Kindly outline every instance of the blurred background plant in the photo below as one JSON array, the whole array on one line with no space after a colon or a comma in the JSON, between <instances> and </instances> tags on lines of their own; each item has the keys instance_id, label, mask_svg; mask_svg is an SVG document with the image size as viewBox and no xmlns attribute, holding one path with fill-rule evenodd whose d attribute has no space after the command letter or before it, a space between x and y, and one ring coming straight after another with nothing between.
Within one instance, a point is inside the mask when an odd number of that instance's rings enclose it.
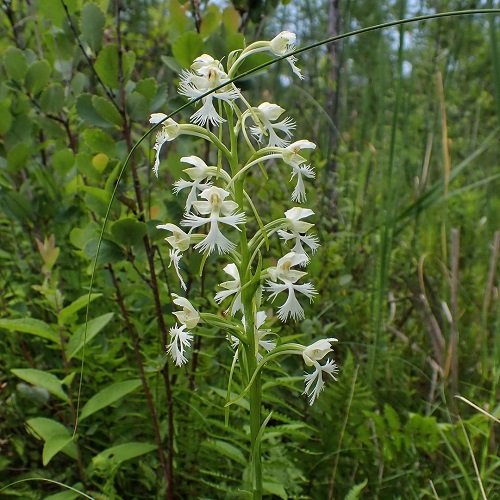
<instances>
[{"instance_id":1,"label":"blurred background plant","mask_svg":"<svg viewBox=\"0 0 500 500\"><path fill-rule=\"evenodd\" d=\"M179 73L204 51L217 58L256 39L270 39L283 28L296 32L301 46L318 40L318 33L333 35L395 19L437 12L436 2L392 0L213 2L166 0L38 0L3 0L0 34L0 480L4 487L14 479L47 478L75 487L96 498L240 498L240 480L248 468L249 431L245 427L245 398L224 422L226 382L233 355L224 342L208 341L223 334L208 328L198 336L190 366L174 371L164 350L177 280L156 248L165 236L155 224L182 218L183 206L168 187L181 175L181 156L209 157L205 144L181 137L164 148L160 185L151 173L153 137L141 145L119 185L102 242L88 318L85 313L92 269L100 232L123 159L146 130L150 112L170 112L186 101L175 93ZM277 498L417 498L422 497L499 498L499 424L500 322L498 263L500 249L499 144L500 91L499 16L474 15L416 23L366 34L300 54L305 81L290 80L277 71L253 74L237 84L258 101L278 101L298 123L296 137L306 136L318 145L313 157L317 175L309 192L322 245L308 267L320 296L301 323L274 326L283 338L307 343L320 337L337 336L336 357L342 368L338 383L329 386L312 409L301 397L303 366L295 357L285 361L286 372L297 376L288 389L276 384L284 374L278 368L264 375L265 405L275 410L262 444L266 493ZM2 490L5 497L68 499L79 495L50 483L27 481ZM270 176L266 191L255 189L256 208L280 218L288 189ZM188 295L202 311L219 281L227 279L221 274L188 281ZM494 7L494 2L446 1L446 10ZM185 261L187 275L196 275L202 258L194 252ZM242 70L265 61L267 55L255 55ZM174 118L187 122L190 110Z\"/></svg>"}]
</instances>

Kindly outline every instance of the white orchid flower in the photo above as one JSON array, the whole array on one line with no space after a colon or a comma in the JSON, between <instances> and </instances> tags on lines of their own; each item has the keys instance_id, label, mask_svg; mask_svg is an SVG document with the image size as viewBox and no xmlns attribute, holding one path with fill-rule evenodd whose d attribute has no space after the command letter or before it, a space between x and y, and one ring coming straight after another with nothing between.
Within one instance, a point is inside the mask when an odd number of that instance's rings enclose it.
<instances>
[{"instance_id":1,"label":"white orchid flower","mask_svg":"<svg viewBox=\"0 0 500 500\"><path fill-rule=\"evenodd\" d=\"M269 42L271 52L278 56L282 56L288 53L293 51L296 47L295 45L296 37L295 33L288 31L282 31L275 37ZM296 56L291 56L285 59L290 65L294 74L295 74L301 79L305 78L301 73L301 71L295 64L297 60Z\"/></svg>"},{"instance_id":2,"label":"white orchid flower","mask_svg":"<svg viewBox=\"0 0 500 500\"><path fill-rule=\"evenodd\" d=\"M323 378L324 373L330 375L335 381L337 380L335 376L338 372L338 368L336 364L333 360L328 360L322 366L319 362L329 353L333 351L330 344L338 340L334 338L330 338L320 340L305 348L302 354L304 361L307 366L314 366L315 370L313 373L308 373L304 376L305 382L305 387L304 394L308 394L310 406L314 403L325 386L325 382Z\"/></svg>"},{"instance_id":3,"label":"white orchid flower","mask_svg":"<svg viewBox=\"0 0 500 500\"><path fill-rule=\"evenodd\" d=\"M179 262L182 257L182 253L188 249L190 245L190 236L175 225L170 223L160 225L156 225L157 229L163 229L172 232L172 236L165 238L165 239L172 247L169 252L170 262L169 267L173 264L176 273L180 281L181 286L185 291L187 288L180 272Z\"/></svg>"},{"instance_id":4,"label":"white orchid flower","mask_svg":"<svg viewBox=\"0 0 500 500\"><path fill-rule=\"evenodd\" d=\"M230 80L228 76L224 71L220 63L207 54L203 54L193 62L191 68L195 71L182 71L179 86L179 93L187 97L191 100L195 99L207 92ZM225 121L217 112L212 99L217 99L230 103L241 96L239 90L232 85L228 85L202 98L202 107L195 113L190 118L192 122L203 127L207 122L215 126Z\"/></svg>"},{"instance_id":5,"label":"white orchid flower","mask_svg":"<svg viewBox=\"0 0 500 500\"><path fill-rule=\"evenodd\" d=\"M170 354L175 364L180 367L188 361L185 355L185 349L190 347L193 336L189 331L185 331L186 325L184 324L179 327L176 323L175 327L172 327L169 332L171 339L171 343L166 346L167 354Z\"/></svg>"},{"instance_id":6,"label":"white orchid flower","mask_svg":"<svg viewBox=\"0 0 500 500\"><path fill-rule=\"evenodd\" d=\"M307 160L302 156L300 154L303 149L315 149L317 145L307 140L299 140L284 148L282 153L282 157L285 162L292 167L291 181L297 175L297 183L292 194L291 200L301 203L306 201L306 193L303 178L315 178L315 173L310 165L303 165Z\"/></svg>"},{"instance_id":7,"label":"white orchid flower","mask_svg":"<svg viewBox=\"0 0 500 500\"><path fill-rule=\"evenodd\" d=\"M299 279L307 274L307 272L297 271L290 268L308 261L307 255L290 252L280 259L279 259L276 267L272 267L267 270L272 281L267 280L265 290L271 292L269 298L273 301L280 292L288 291L288 296L284 304L278 308L278 316L280 320L285 321L291 316L295 320L304 318L304 311L302 307L295 296L296 291L302 293L312 301L317 292L311 283L299 284L295 284ZM275 283L278 279L283 283Z\"/></svg>"},{"instance_id":8,"label":"white orchid flower","mask_svg":"<svg viewBox=\"0 0 500 500\"><path fill-rule=\"evenodd\" d=\"M186 251L190 245L190 236L177 226L168 222L167 224L157 225L156 228L159 229L163 229L172 232L172 236L165 238L165 239L173 248L182 252Z\"/></svg>"},{"instance_id":9,"label":"white orchid flower","mask_svg":"<svg viewBox=\"0 0 500 500\"><path fill-rule=\"evenodd\" d=\"M180 133L181 128L179 124L170 118L162 122L162 126L156 136L156 141L153 149L156 149L155 163L154 161L153 171L156 177L158 177L158 171L160 163L160 155L161 149L164 143L175 139ZM165 119L167 115L160 113L151 114L149 122L152 124L156 124Z\"/></svg>"},{"instance_id":10,"label":"white orchid flower","mask_svg":"<svg viewBox=\"0 0 500 500\"><path fill-rule=\"evenodd\" d=\"M308 236L305 233L315 225L304 221L300 220L315 214L312 210L298 207L294 207L284 213L287 220L287 230L278 230L278 234L284 241L295 240L295 244L292 250L297 254L304 254L308 260L303 262L299 265L304 266L309 262L309 257L304 249L303 244L309 247L310 251L314 254L319 246L319 241L316 235Z\"/></svg>"},{"instance_id":11,"label":"white orchid flower","mask_svg":"<svg viewBox=\"0 0 500 500\"><path fill-rule=\"evenodd\" d=\"M181 324L186 325L186 327L190 329L196 327L200 320L200 316L198 312L192 305L188 299L181 297L176 294L172 294L174 298L173 303L183 309L180 311L174 311L173 313Z\"/></svg>"},{"instance_id":12,"label":"white orchid flower","mask_svg":"<svg viewBox=\"0 0 500 500\"><path fill-rule=\"evenodd\" d=\"M220 284L221 287L226 289L225 290L217 292L214 298L217 303L219 304L226 298L234 294L236 294L233 305L230 310L230 314L234 316L236 312L240 310L243 311L243 305L241 301L241 292L240 294L241 285L239 273L237 267L234 263L230 263L224 267L224 271L235 279L233 280L224 282Z\"/></svg>"},{"instance_id":13,"label":"white orchid flower","mask_svg":"<svg viewBox=\"0 0 500 500\"><path fill-rule=\"evenodd\" d=\"M197 198L198 192L203 190L212 185L208 182L202 182L212 177L213 173L209 172L209 168L203 160L196 156L191 156L189 157L182 157L180 161L189 164L194 165L194 167L184 169L184 172L186 172L192 180L193 182L182 179L175 182L173 190L176 195L182 190L186 188L191 188L186 201L185 211L190 212L192 204Z\"/></svg>"},{"instance_id":14,"label":"white orchid flower","mask_svg":"<svg viewBox=\"0 0 500 500\"><path fill-rule=\"evenodd\" d=\"M240 231L237 225L245 223L245 215L241 213L235 214L239 206L233 201L225 201L225 199L230 193L223 189L215 186L211 186L203 191L199 196L207 201L194 201L193 206L201 215L208 215L208 217L202 217L191 213L187 214L181 224L192 229L196 228L208 223L210 224L210 229L208 235L194 247L204 253L206 250L210 254L216 247L220 253L227 253L235 249L236 245L224 236L219 228L219 223L229 225Z\"/></svg>"},{"instance_id":15,"label":"white orchid flower","mask_svg":"<svg viewBox=\"0 0 500 500\"><path fill-rule=\"evenodd\" d=\"M295 123L292 119L288 117L281 121L276 123L271 123L276 121L285 110L279 106L268 102L264 102L257 107L256 113L262 124L262 125L269 135L268 146L271 147L278 147L285 148L289 143L289 141L278 136L277 131L281 131L289 140L292 136L291 131L296 127ZM258 142L262 142L264 132L259 126L253 126L249 129Z\"/></svg>"}]
</instances>

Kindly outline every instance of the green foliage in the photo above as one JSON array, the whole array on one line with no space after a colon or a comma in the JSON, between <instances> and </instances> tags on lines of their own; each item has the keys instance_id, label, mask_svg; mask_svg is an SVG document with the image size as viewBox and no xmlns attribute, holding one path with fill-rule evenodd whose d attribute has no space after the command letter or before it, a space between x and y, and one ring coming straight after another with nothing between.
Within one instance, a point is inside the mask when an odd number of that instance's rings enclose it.
<instances>
[{"instance_id":1,"label":"green foliage","mask_svg":"<svg viewBox=\"0 0 500 500\"><path fill-rule=\"evenodd\" d=\"M166 498L168 489L162 461L174 460L173 487L177 498L243 498L250 445L246 398L231 407L225 423L231 357L218 330L207 328L196 338L190 368L178 371L164 355L169 327L173 326L171 292L177 292L175 276L157 247L164 237L155 225L181 217L183 208L169 187L181 176L180 157L198 154L217 161L212 149L184 137L165 146L159 184L151 174L153 137L143 142L119 183L105 228L103 224L126 154L146 130L150 112L170 112L185 101L174 93L178 72L204 52L220 57L242 46L256 34L269 40L284 26L299 26L301 46L327 32L326 3L302 1L271 15L278 2L235 2L222 8L216 2L201 6L199 34L195 28L190 4L171 1L122 2L120 40L114 1L65 0L70 19L60 0L5 2L0 35L0 414L1 429L0 488L16 480L48 477L99 498ZM398 60L396 31L377 32L344 41L338 55L342 71L336 83L330 77L331 57L324 48L299 55L307 81L293 85L277 71L249 77L237 85L263 101L279 100L297 122L297 132L319 144L311 159L318 174L308 197L320 208L314 221L323 244L308 268L320 293L306 322L273 327L283 338L310 341L326 336L338 337L339 376L312 408L299 395L303 389L302 368L292 357L263 371L265 416L274 411L263 435L264 485L268 498L410 498L432 496L431 480L440 498L473 497L479 491L470 452L474 453L488 498L498 495L498 424L453 397L457 392L497 416L500 321L498 294L498 258L492 251L499 225L498 102L497 23L480 15L407 26L403 60ZM341 2L342 32L401 16L401 2ZM182 273L196 277L188 282L189 297L202 297L196 305L203 312L216 307L212 292L225 277L207 273L199 278L200 256L192 253L184 259ZM287 208L276 166L271 164L265 192L255 187L252 197L258 213L280 218ZM29 481L0 491L7 498L77 498L53 483ZM460 228L458 310L452 311L450 228ZM458 372L445 371L451 328L448 310L459 329ZM445 189L444 144L450 145L451 175ZM103 234L91 296L88 292L101 229ZM234 379L230 391L234 399L247 383ZM443 97L436 90L436 71L443 73ZM338 88L338 121L331 106ZM443 136L442 104L446 111L447 136ZM445 344L441 350L431 341L441 335ZM431 2L421 3L425 13L435 8ZM462 419L470 444L465 439L458 416ZM264 61L257 57L242 70ZM174 118L185 122L188 110ZM84 56L72 30L79 34ZM327 189L334 177L334 195ZM453 0L447 9L461 7Z\"/></svg>"}]
</instances>

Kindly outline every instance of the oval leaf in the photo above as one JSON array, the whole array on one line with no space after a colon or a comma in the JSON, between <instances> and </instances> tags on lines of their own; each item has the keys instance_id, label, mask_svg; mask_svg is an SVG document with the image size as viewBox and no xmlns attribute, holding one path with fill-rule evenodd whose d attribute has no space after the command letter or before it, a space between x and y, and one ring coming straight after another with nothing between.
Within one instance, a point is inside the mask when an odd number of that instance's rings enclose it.
<instances>
[{"instance_id":1,"label":"oval leaf","mask_svg":"<svg viewBox=\"0 0 500 500\"><path fill-rule=\"evenodd\" d=\"M89 321L87 325L86 334L85 333L85 325L81 325L72 336L69 341L67 347L67 354L69 360L76 355L83 347L84 343L89 343L108 323L113 317L114 313L107 313Z\"/></svg>"},{"instance_id":2,"label":"oval leaf","mask_svg":"<svg viewBox=\"0 0 500 500\"><path fill-rule=\"evenodd\" d=\"M141 380L137 379L116 383L115 383L105 388L93 396L85 405L82 409L80 416L80 420L84 419L96 412L112 404L129 393L138 388L141 384Z\"/></svg>"},{"instance_id":3,"label":"oval leaf","mask_svg":"<svg viewBox=\"0 0 500 500\"><path fill-rule=\"evenodd\" d=\"M12 369L11 372L18 377L29 383L47 389L52 394L58 397L64 401L69 403L69 398L63 390L62 387L62 383L57 377L50 373L41 370L31 369Z\"/></svg>"},{"instance_id":4,"label":"oval leaf","mask_svg":"<svg viewBox=\"0 0 500 500\"><path fill-rule=\"evenodd\" d=\"M32 318L20 318L16 319L0 319L0 327L10 331L15 331L27 333L59 343L59 338L56 332L46 323L40 320Z\"/></svg>"},{"instance_id":5,"label":"oval leaf","mask_svg":"<svg viewBox=\"0 0 500 500\"><path fill-rule=\"evenodd\" d=\"M94 293L89 296L88 294L83 295L67 306L60 311L58 315L58 323L63 324L68 321L71 317L75 315L77 311L78 311L97 298L103 295L100 293Z\"/></svg>"},{"instance_id":6,"label":"oval leaf","mask_svg":"<svg viewBox=\"0 0 500 500\"><path fill-rule=\"evenodd\" d=\"M65 435L56 435L51 438L45 442L42 455L42 461L44 466L46 466L54 456L65 448L72 443L72 437Z\"/></svg>"},{"instance_id":7,"label":"oval leaf","mask_svg":"<svg viewBox=\"0 0 500 500\"><path fill-rule=\"evenodd\" d=\"M105 98L100 96L94 95L92 98L92 104L97 113L103 118L113 124L119 126L123 125L123 121L120 114L116 108L109 100Z\"/></svg>"},{"instance_id":8,"label":"oval leaf","mask_svg":"<svg viewBox=\"0 0 500 500\"><path fill-rule=\"evenodd\" d=\"M49 80L50 76L51 70L50 64L45 60L39 60L41 61L36 61L29 67L25 76L25 84L28 91L32 96L37 95L44 87Z\"/></svg>"},{"instance_id":9,"label":"oval leaf","mask_svg":"<svg viewBox=\"0 0 500 500\"><path fill-rule=\"evenodd\" d=\"M147 232L147 225L143 222L137 220L133 218L123 218L113 223L111 227L111 233L118 242L125 245L133 245L140 242Z\"/></svg>"},{"instance_id":10,"label":"oval leaf","mask_svg":"<svg viewBox=\"0 0 500 500\"><path fill-rule=\"evenodd\" d=\"M87 42L94 52L99 51L102 45L103 35L103 30L105 22L105 15L95 3L87 3L82 10L80 21L80 26L83 37Z\"/></svg>"},{"instance_id":11,"label":"oval leaf","mask_svg":"<svg viewBox=\"0 0 500 500\"><path fill-rule=\"evenodd\" d=\"M129 442L105 450L93 458L93 463L98 464L99 462L111 460L114 464L118 464L145 454L154 450L158 447L152 444L133 442Z\"/></svg>"}]
</instances>

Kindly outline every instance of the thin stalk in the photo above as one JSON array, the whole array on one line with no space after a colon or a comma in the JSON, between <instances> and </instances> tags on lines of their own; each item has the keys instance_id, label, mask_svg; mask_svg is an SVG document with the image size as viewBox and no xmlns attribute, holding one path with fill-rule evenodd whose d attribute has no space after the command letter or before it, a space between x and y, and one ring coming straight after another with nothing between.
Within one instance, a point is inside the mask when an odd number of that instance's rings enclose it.
<instances>
[{"instance_id":1,"label":"thin stalk","mask_svg":"<svg viewBox=\"0 0 500 500\"><path fill-rule=\"evenodd\" d=\"M166 467L164 471L166 482L166 495L169 500L174 499L173 475L174 434L173 413L173 401L168 363L166 363L162 371L165 385L168 427L167 448L168 453ZM150 284L154 299L156 316L161 334L161 339L162 345L167 345L167 328L164 320L160 295L154 260L154 252L151 243L147 234L143 238L143 242L148 264L150 276ZM131 129L126 110L125 101L125 91L123 73L123 66L121 40L121 18L120 14L121 8L121 0L116 0L116 7L117 28L118 48L118 64L121 102L120 111L123 122L123 131L128 150L132 151L134 146L132 142L131 133ZM138 175L136 162L134 156L130 156L130 163L133 180L135 195L139 212L139 219L144 221L145 217L144 212L144 204L141 191L141 187Z\"/></svg>"},{"instance_id":2,"label":"thin stalk","mask_svg":"<svg viewBox=\"0 0 500 500\"><path fill-rule=\"evenodd\" d=\"M142 356L140 352L138 336L131 323L129 318L129 314L124 302L116 275L112 266L110 264L109 270L115 290L117 303L119 307L132 343L133 348L136 359L138 370L152 423L154 436L157 447L158 456L165 479L168 483L167 464L166 466L165 458L159 426L158 418L148 384L143 364Z\"/></svg>"},{"instance_id":3,"label":"thin stalk","mask_svg":"<svg viewBox=\"0 0 500 500\"><path fill-rule=\"evenodd\" d=\"M395 222L394 195L392 187L393 181L393 171L395 159L396 136L398 128L399 111L401 99L403 81L402 70L404 51L404 27L400 24L399 35L398 64L398 81L392 121L390 149L389 159L387 167L387 183L383 208L383 212L384 220L381 227L380 263L378 281L378 292L374 303L375 311L375 333L374 344L370 352L369 358L368 373L374 374L375 362L382 349L382 337L386 296L390 264ZM403 0L401 4L402 13L404 13L405 7L405 1ZM375 382L375 376L370 381Z\"/></svg>"}]
</instances>

